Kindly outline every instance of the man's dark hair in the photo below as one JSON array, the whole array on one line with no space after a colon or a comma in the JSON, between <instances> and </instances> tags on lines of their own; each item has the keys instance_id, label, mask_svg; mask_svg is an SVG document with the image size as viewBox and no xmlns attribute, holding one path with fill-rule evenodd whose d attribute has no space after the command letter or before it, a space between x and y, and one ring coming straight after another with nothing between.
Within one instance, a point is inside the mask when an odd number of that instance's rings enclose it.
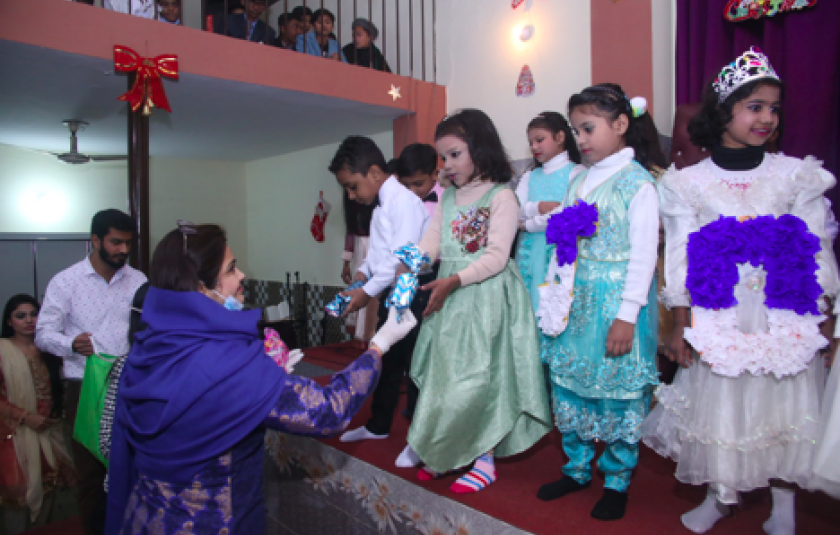
<instances>
[{"instance_id":1,"label":"man's dark hair","mask_svg":"<svg viewBox=\"0 0 840 535\"><path fill-rule=\"evenodd\" d=\"M293 13L284 13L279 16L277 20L278 29L284 26L290 21L295 20L302 23L301 17L297 16Z\"/></svg>"},{"instance_id":2,"label":"man's dark hair","mask_svg":"<svg viewBox=\"0 0 840 535\"><path fill-rule=\"evenodd\" d=\"M205 225L185 226L169 232L159 243L154 252L150 267L150 284L158 288L179 292L198 291L200 282L206 288L212 290L218 285L218 278L221 271L227 244L226 231L218 225L206 224Z\"/></svg>"},{"instance_id":3,"label":"man's dark hair","mask_svg":"<svg viewBox=\"0 0 840 535\"><path fill-rule=\"evenodd\" d=\"M306 16L312 17L313 11L309 7L301 6L296 6L291 12L292 16L302 21L303 17Z\"/></svg>"},{"instance_id":4,"label":"man's dark hair","mask_svg":"<svg viewBox=\"0 0 840 535\"><path fill-rule=\"evenodd\" d=\"M344 168L355 174L367 175L371 167L375 165L384 172L387 168L386 161L381 151L375 143L369 138L362 136L348 136L340 145L329 166L329 171L335 175Z\"/></svg>"},{"instance_id":5,"label":"man's dark hair","mask_svg":"<svg viewBox=\"0 0 840 535\"><path fill-rule=\"evenodd\" d=\"M96 213L92 219L91 226L91 235L97 236L100 240L104 240L105 236L113 229L119 231L134 233L134 223L130 216L119 210L115 209L106 209Z\"/></svg>"},{"instance_id":6,"label":"man's dark hair","mask_svg":"<svg viewBox=\"0 0 840 535\"><path fill-rule=\"evenodd\" d=\"M401 178L406 178L411 177L419 172L430 175L434 174L437 168L438 156L435 148L430 145L421 143L412 143L404 148L399 158L394 160L391 172Z\"/></svg>"}]
</instances>

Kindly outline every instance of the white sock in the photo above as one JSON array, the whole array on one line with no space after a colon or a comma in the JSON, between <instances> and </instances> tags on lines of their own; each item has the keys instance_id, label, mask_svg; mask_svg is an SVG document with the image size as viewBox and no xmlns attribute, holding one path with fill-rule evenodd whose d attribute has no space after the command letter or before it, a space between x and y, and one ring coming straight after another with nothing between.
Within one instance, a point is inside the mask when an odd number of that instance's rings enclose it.
<instances>
[{"instance_id":1,"label":"white sock","mask_svg":"<svg viewBox=\"0 0 840 535\"><path fill-rule=\"evenodd\" d=\"M717 521L729 514L730 507L719 502L714 492L710 489L705 499L701 505L685 514L681 518L683 525L688 529L694 533L700 534L705 533L711 529Z\"/></svg>"},{"instance_id":2,"label":"white sock","mask_svg":"<svg viewBox=\"0 0 840 535\"><path fill-rule=\"evenodd\" d=\"M763 525L764 531L769 535L794 535L795 531L795 514L794 509L795 493L795 489L771 487L771 493L773 502L773 506L771 516Z\"/></svg>"},{"instance_id":3,"label":"white sock","mask_svg":"<svg viewBox=\"0 0 840 535\"><path fill-rule=\"evenodd\" d=\"M410 445L407 445L405 449L401 453L396 460L395 465L401 468L409 468L418 466L422 461Z\"/></svg>"},{"instance_id":4,"label":"white sock","mask_svg":"<svg viewBox=\"0 0 840 535\"><path fill-rule=\"evenodd\" d=\"M366 427L362 426L361 427L348 431L341 435L339 440L342 442L354 442L372 439L383 439L388 438L388 434L379 435L371 433Z\"/></svg>"}]
</instances>

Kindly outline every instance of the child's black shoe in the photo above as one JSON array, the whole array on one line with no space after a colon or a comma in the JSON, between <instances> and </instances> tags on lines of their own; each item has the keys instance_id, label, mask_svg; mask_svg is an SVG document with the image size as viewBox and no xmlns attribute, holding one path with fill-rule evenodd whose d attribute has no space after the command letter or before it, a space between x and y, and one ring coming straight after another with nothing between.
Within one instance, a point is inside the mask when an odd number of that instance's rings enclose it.
<instances>
[{"instance_id":1,"label":"child's black shoe","mask_svg":"<svg viewBox=\"0 0 840 535\"><path fill-rule=\"evenodd\" d=\"M549 501L560 498L570 493L582 490L590 486L590 481L583 484L568 476L564 476L563 478L557 481L543 485L539 490L537 496L540 500Z\"/></svg>"},{"instance_id":2,"label":"child's black shoe","mask_svg":"<svg viewBox=\"0 0 840 535\"><path fill-rule=\"evenodd\" d=\"M613 489L606 488L602 497L596 504L591 513L592 518L604 521L617 520L622 518L625 514L628 497L627 492L620 492Z\"/></svg>"}]
</instances>

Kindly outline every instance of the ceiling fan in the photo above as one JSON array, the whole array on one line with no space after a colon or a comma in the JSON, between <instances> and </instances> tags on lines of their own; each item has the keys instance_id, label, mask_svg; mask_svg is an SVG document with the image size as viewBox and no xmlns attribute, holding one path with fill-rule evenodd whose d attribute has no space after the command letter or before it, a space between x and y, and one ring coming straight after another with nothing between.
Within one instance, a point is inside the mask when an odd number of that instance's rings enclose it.
<instances>
[{"instance_id":1,"label":"ceiling fan","mask_svg":"<svg viewBox=\"0 0 840 535\"><path fill-rule=\"evenodd\" d=\"M66 125L70 132L70 152L60 153L44 151L38 151L57 157L60 161L70 164L83 164L91 162L100 162L126 160L128 156L120 155L111 155L91 156L78 152L78 145L77 132L84 130L89 123L82 120L71 119L69 120L64 120L62 124Z\"/></svg>"}]
</instances>

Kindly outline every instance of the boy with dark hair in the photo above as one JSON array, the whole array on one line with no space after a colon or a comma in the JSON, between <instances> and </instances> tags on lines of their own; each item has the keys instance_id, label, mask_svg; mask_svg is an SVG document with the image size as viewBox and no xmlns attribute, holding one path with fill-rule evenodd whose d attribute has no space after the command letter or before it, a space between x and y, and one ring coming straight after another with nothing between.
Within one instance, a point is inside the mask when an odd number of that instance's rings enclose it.
<instances>
[{"instance_id":1,"label":"boy with dark hair","mask_svg":"<svg viewBox=\"0 0 840 535\"><path fill-rule=\"evenodd\" d=\"M357 311L367 305L372 296L380 295L379 325L383 325L387 318L385 303L396 277L396 270L402 264L392 251L406 244L419 242L429 221L429 215L421 199L401 184L396 177L387 175L385 158L372 139L360 136L350 136L341 143L329 167L341 186L346 189L349 199L367 205L375 205L371 222L369 253L353 279L365 283L362 288L343 293L352 297L345 314ZM383 439L388 437L402 382L413 348L413 343L400 342L393 347L384 361L380 380L373 395L371 420L364 426L347 432L340 439L345 442L373 439ZM411 310L419 320L426 305L416 298ZM416 339L417 327L405 339L410 340Z\"/></svg>"},{"instance_id":2,"label":"boy with dark hair","mask_svg":"<svg viewBox=\"0 0 840 535\"><path fill-rule=\"evenodd\" d=\"M312 28L312 22L311 20L313 12L309 7L303 6L296 6L291 12L292 16L301 22L302 33L308 33Z\"/></svg>"},{"instance_id":3,"label":"boy with dark hair","mask_svg":"<svg viewBox=\"0 0 840 535\"><path fill-rule=\"evenodd\" d=\"M296 43L298 36L302 34L302 24L301 20L291 13L282 13L278 18L278 36L274 43L277 47L289 50L296 51Z\"/></svg>"}]
</instances>

